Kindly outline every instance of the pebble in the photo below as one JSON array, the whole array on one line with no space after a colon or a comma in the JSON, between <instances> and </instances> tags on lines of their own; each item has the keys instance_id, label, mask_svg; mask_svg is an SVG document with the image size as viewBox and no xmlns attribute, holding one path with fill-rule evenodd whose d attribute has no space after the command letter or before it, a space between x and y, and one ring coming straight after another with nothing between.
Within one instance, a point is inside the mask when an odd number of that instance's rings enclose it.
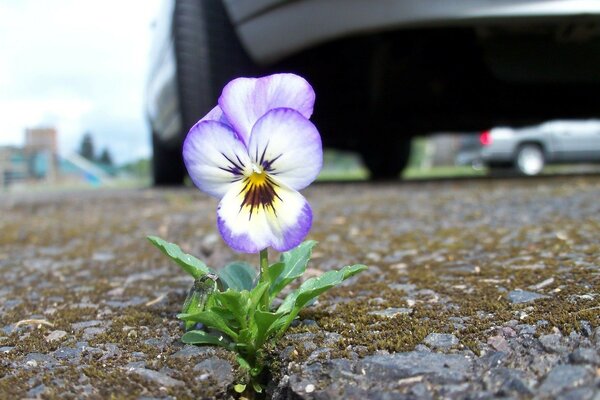
<instances>
[{"instance_id":1,"label":"pebble","mask_svg":"<svg viewBox=\"0 0 600 400\"><path fill-rule=\"evenodd\" d=\"M142 305L148 302L150 300L146 297L136 296L124 301L119 301L115 300L105 301L104 303L108 306L112 308L121 309L129 307L134 307Z\"/></svg>"},{"instance_id":2,"label":"pebble","mask_svg":"<svg viewBox=\"0 0 600 400\"><path fill-rule=\"evenodd\" d=\"M548 335L543 335L539 337L539 341L546 351L556 353L561 353L565 351L565 346L561 342L561 335L557 334L546 334Z\"/></svg>"},{"instance_id":3,"label":"pebble","mask_svg":"<svg viewBox=\"0 0 600 400\"><path fill-rule=\"evenodd\" d=\"M132 367L127 369L129 373L137 375L162 387L170 388L171 387L184 386L185 384L183 381L177 380L163 373L149 369L136 367Z\"/></svg>"},{"instance_id":4,"label":"pebble","mask_svg":"<svg viewBox=\"0 0 600 400\"><path fill-rule=\"evenodd\" d=\"M413 310L412 308L395 308L391 307L393 308L388 308L384 310L382 310L372 311L367 314L371 315L384 316L382 317L392 318L399 315L408 315L412 314Z\"/></svg>"},{"instance_id":5,"label":"pebble","mask_svg":"<svg viewBox=\"0 0 600 400\"><path fill-rule=\"evenodd\" d=\"M515 327L519 334L520 335L533 335L535 334L537 329L536 326L528 324L520 324Z\"/></svg>"},{"instance_id":6,"label":"pebble","mask_svg":"<svg viewBox=\"0 0 600 400\"><path fill-rule=\"evenodd\" d=\"M104 333L108 330L107 329L106 327L92 327L84 329L82 338L85 340L89 340L94 338L96 336Z\"/></svg>"},{"instance_id":7,"label":"pebble","mask_svg":"<svg viewBox=\"0 0 600 400\"><path fill-rule=\"evenodd\" d=\"M531 302L540 299L544 298L548 298L548 296L541 294L533 292L522 290L515 290L508 292L507 297L510 302L514 304L519 304Z\"/></svg>"},{"instance_id":8,"label":"pebble","mask_svg":"<svg viewBox=\"0 0 600 400\"><path fill-rule=\"evenodd\" d=\"M504 337L499 335L495 336L493 336L488 338L487 343L495 349L502 352L509 353L510 351L510 347L508 343Z\"/></svg>"},{"instance_id":9,"label":"pebble","mask_svg":"<svg viewBox=\"0 0 600 400\"><path fill-rule=\"evenodd\" d=\"M78 348L66 347L62 347L58 349L52 354L58 359L66 360L72 363L77 363L80 361L82 354L82 350Z\"/></svg>"},{"instance_id":10,"label":"pebble","mask_svg":"<svg viewBox=\"0 0 600 400\"><path fill-rule=\"evenodd\" d=\"M457 337L452 334L432 333L428 335L424 340L425 344L432 348L443 349L447 349L452 347L458 345L459 341Z\"/></svg>"},{"instance_id":11,"label":"pebble","mask_svg":"<svg viewBox=\"0 0 600 400\"><path fill-rule=\"evenodd\" d=\"M40 398L45 394L48 389L46 385L42 384L39 385L34 387L27 392L27 398L32 399L36 399Z\"/></svg>"},{"instance_id":12,"label":"pebble","mask_svg":"<svg viewBox=\"0 0 600 400\"><path fill-rule=\"evenodd\" d=\"M188 360L196 356L205 355L212 355L215 353L215 349L213 347L205 346L185 345L182 349L171 355L171 358L176 358Z\"/></svg>"},{"instance_id":13,"label":"pebble","mask_svg":"<svg viewBox=\"0 0 600 400\"><path fill-rule=\"evenodd\" d=\"M173 338L170 337L166 335L163 336L159 338L152 338L148 339L143 342L144 344L155 347L161 350L161 351L171 344L173 342Z\"/></svg>"},{"instance_id":14,"label":"pebble","mask_svg":"<svg viewBox=\"0 0 600 400\"><path fill-rule=\"evenodd\" d=\"M222 387L226 387L232 384L234 379L232 371L232 365L228 361L221 359L217 357L212 357L201 362L196 364L193 368L193 370L201 374L204 373L208 374L216 381L218 386Z\"/></svg>"},{"instance_id":15,"label":"pebble","mask_svg":"<svg viewBox=\"0 0 600 400\"><path fill-rule=\"evenodd\" d=\"M45 340L50 343L61 340L63 338L67 335L67 332L66 332L62 330L55 330L45 337Z\"/></svg>"},{"instance_id":16,"label":"pebble","mask_svg":"<svg viewBox=\"0 0 600 400\"><path fill-rule=\"evenodd\" d=\"M29 353L23 358L22 362L26 367L35 368L39 367L48 368L53 367L57 363L56 359L48 355L41 353Z\"/></svg>"},{"instance_id":17,"label":"pebble","mask_svg":"<svg viewBox=\"0 0 600 400\"><path fill-rule=\"evenodd\" d=\"M89 320L91 321L87 321L79 322L71 324L71 328L76 331L91 327L96 327L104 324L104 322L100 320Z\"/></svg>"},{"instance_id":18,"label":"pebble","mask_svg":"<svg viewBox=\"0 0 600 400\"><path fill-rule=\"evenodd\" d=\"M583 384L587 381L591 379L593 375L591 370L584 366L558 365L551 370L546 377L539 388L540 392L549 395L554 395L558 394L564 390L570 388L574 388Z\"/></svg>"},{"instance_id":19,"label":"pebble","mask_svg":"<svg viewBox=\"0 0 600 400\"><path fill-rule=\"evenodd\" d=\"M472 365L472 361L462 355L419 352L408 352L404 353L396 353L388 355L380 355L368 356L358 362L357 371L365 370L365 374L375 385L378 382L389 382L393 379L402 379L422 375L428 375L434 377L439 382L462 382L469 376Z\"/></svg>"},{"instance_id":20,"label":"pebble","mask_svg":"<svg viewBox=\"0 0 600 400\"><path fill-rule=\"evenodd\" d=\"M484 380L486 387L486 389L491 391L495 394L503 397L507 396L522 396L531 395L532 389L527 382L526 374L522 371L511 368L499 367L491 370L489 374L486 374Z\"/></svg>"},{"instance_id":21,"label":"pebble","mask_svg":"<svg viewBox=\"0 0 600 400\"><path fill-rule=\"evenodd\" d=\"M600 366L600 357L595 349L591 348L577 348L569 355L569 359L572 363L577 364L589 364L597 366Z\"/></svg>"}]
</instances>

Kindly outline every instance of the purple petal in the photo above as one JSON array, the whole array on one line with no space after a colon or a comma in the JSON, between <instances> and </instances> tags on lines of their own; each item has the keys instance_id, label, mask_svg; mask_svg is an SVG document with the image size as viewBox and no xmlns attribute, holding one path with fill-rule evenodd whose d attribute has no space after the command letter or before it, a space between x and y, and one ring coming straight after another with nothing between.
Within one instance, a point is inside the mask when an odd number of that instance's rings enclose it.
<instances>
[{"instance_id":1,"label":"purple petal","mask_svg":"<svg viewBox=\"0 0 600 400\"><path fill-rule=\"evenodd\" d=\"M284 107L294 109L308 119L312 114L315 98L315 94L309 83L302 77L292 74L277 74L259 78L238 78L226 85L219 100L219 105L225 114L227 119L247 144L253 126L259 118L271 109Z\"/></svg>"},{"instance_id":2,"label":"purple petal","mask_svg":"<svg viewBox=\"0 0 600 400\"><path fill-rule=\"evenodd\" d=\"M212 196L220 198L226 194L230 186L241 179L243 171L252 165L244 143L240 141L236 133L228 126L219 122L207 120L198 123L192 127L184 142L183 149L183 158L190 177L198 188Z\"/></svg>"},{"instance_id":3,"label":"purple petal","mask_svg":"<svg viewBox=\"0 0 600 400\"><path fill-rule=\"evenodd\" d=\"M254 208L245 203L245 184L240 182L231 187L219 204L217 212L217 218L218 228L225 242L236 251L248 253L256 253L270 246L278 251L286 251L300 244L309 232L312 222L312 211L306 199L299 193L294 190L278 184L274 189L277 194L270 205L263 205Z\"/></svg>"},{"instance_id":4,"label":"purple petal","mask_svg":"<svg viewBox=\"0 0 600 400\"><path fill-rule=\"evenodd\" d=\"M309 185L317 176L322 168L323 156L321 139L319 133L314 125L297 111L287 108L279 108L268 112L256 122L253 128L248 145L249 154L253 161L286 185L296 190L300 190Z\"/></svg>"}]
</instances>

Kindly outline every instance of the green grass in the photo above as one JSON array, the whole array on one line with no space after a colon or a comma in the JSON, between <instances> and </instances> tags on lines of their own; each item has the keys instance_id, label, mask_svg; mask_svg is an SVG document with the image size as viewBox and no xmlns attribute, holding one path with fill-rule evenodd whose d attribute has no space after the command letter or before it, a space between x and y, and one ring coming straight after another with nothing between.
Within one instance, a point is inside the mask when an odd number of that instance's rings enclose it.
<instances>
[{"instance_id":1,"label":"green grass","mask_svg":"<svg viewBox=\"0 0 600 400\"><path fill-rule=\"evenodd\" d=\"M402 178L407 180L414 179L442 178L457 177L474 177L487 175L487 170L485 169L476 170L469 166L437 166L435 167L427 168L409 167L403 171Z\"/></svg>"}]
</instances>

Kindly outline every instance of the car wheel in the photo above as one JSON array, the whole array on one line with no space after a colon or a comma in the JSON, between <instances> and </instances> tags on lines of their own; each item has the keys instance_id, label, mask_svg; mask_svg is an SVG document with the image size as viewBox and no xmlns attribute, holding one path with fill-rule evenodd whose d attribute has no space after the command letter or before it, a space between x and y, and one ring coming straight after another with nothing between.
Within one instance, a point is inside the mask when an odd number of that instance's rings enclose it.
<instances>
[{"instance_id":1,"label":"car wheel","mask_svg":"<svg viewBox=\"0 0 600 400\"><path fill-rule=\"evenodd\" d=\"M163 186L182 185L185 174L185 169L182 158L181 146L169 146L165 143L154 133L152 139L153 154L152 161L152 166L153 182L155 186Z\"/></svg>"},{"instance_id":2,"label":"car wheel","mask_svg":"<svg viewBox=\"0 0 600 400\"><path fill-rule=\"evenodd\" d=\"M518 148L515 158L515 166L520 174L530 176L538 175L542 170L545 164L544 154L542 149L539 145L533 144L524 144Z\"/></svg>"},{"instance_id":3,"label":"car wheel","mask_svg":"<svg viewBox=\"0 0 600 400\"><path fill-rule=\"evenodd\" d=\"M177 67L178 86L180 105L184 133L215 106L222 89L228 81L239 76L251 74L253 70L253 64L243 49L225 10L222 0L177 0L173 23L173 30Z\"/></svg>"}]
</instances>

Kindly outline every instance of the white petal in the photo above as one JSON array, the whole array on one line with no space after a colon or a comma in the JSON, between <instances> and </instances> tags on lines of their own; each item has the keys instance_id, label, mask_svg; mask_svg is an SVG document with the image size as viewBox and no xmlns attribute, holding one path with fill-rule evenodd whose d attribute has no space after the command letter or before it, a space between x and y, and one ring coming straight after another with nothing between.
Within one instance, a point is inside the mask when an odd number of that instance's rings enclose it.
<instances>
[{"instance_id":1,"label":"white petal","mask_svg":"<svg viewBox=\"0 0 600 400\"><path fill-rule=\"evenodd\" d=\"M241 180L244 169L251 168L251 163L245 146L240 140L232 128L219 122L206 120L199 122L190 130L184 142L183 149L183 158L191 179L198 188L215 197L220 198L224 196L232 183Z\"/></svg>"},{"instance_id":2,"label":"white petal","mask_svg":"<svg viewBox=\"0 0 600 400\"><path fill-rule=\"evenodd\" d=\"M312 212L308 203L302 195L280 183L274 188L276 195L271 203L272 207L268 205L264 206L253 207L245 201L246 191L244 182L236 182L228 191L219 204L217 213L219 230L225 241L235 250L248 253L256 253L266 248L271 247L278 251L286 251L300 244L307 234L312 223Z\"/></svg>"},{"instance_id":3,"label":"white petal","mask_svg":"<svg viewBox=\"0 0 600 400\"><path fill-rule=\"evenodd\" d=\"M323 161L322 145L319 133L314 125L299 113L291 109L281 108L270 111L257 121L252 131L248 147L250 155L254 162L264 167L267 171L289 187L299 190L309 185L317 176L321 169Z\"/></svg>"}]
</instances>

